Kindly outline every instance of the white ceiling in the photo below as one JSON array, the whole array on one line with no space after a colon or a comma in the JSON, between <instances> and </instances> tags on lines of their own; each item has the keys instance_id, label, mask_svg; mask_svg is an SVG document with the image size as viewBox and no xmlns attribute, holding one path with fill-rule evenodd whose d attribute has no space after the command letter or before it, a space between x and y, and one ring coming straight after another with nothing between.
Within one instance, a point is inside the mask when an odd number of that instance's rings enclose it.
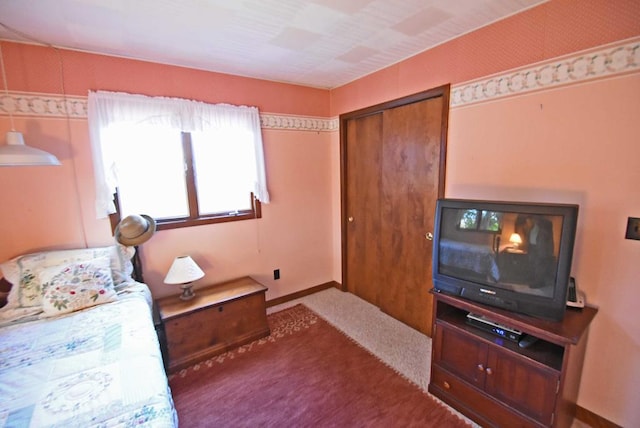
<instances>
[{"instance_id":1,"label":"white ceiling","mask_svg":"<svg viewBox=\"0 0 640 428\"><path fill-rule=\"evenodd\" d=\"M0 0L0 38L20 41L39 42L60 47L182 66L321 88L335 88L466 33L546 1L538 0Z\"/></svg>"}]
</instances>

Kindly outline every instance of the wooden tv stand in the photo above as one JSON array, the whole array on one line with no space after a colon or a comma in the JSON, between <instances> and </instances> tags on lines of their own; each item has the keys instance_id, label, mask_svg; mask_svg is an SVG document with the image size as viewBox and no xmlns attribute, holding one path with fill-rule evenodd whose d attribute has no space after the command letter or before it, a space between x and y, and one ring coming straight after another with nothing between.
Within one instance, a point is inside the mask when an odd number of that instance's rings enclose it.
<instances>
[{"instance_id":1,"label":"wooden tv stand","mask_svg":"<svg viewBox=\"0 0 640 428\"><path fill-rule=\"evenodd\" d=\"M483 426L556 427L570 427L574 418L589 325L597 313L597 309L590 306L578 310L568 308L563 321L555 322L518 314L445 294L432 291L434 295L434 327L432 347L431 380L428 389L434 395ZM522 348L516 343L466 323L466 317L469 312L484 316L499 324L513 328L538 338L537 342L526 348Z\"/></svg>"}]
</instances>

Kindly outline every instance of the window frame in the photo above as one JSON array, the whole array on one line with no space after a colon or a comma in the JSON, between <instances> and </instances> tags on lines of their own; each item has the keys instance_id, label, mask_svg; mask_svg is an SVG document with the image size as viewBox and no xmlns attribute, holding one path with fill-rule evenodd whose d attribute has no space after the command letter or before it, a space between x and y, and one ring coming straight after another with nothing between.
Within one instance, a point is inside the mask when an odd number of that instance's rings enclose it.
<instances>
[{"instance_id":1,"label":"window frame","mask_svg":"<svg viewBox=\"0 0 640 428\"><path fill-rule=\"evenodd\" d=\"M185 162L185 178L188 202L189 216L187 217L156 219L156 230L166 230L179 228L221 223L254 219L262 218L261 203L255 196L253 192L249 193L251 209L241 210L231 213L221 213L204 215L200 215L197 196L197 187L195 173L191 133L183 131L181 134L182 146ZM117 224L121 221L122 217L118 192L116 187L116 191L113 195L113 199L115 207L115 212L109 215L112 231L113 233Z\"/></svg>"}]
</instances>

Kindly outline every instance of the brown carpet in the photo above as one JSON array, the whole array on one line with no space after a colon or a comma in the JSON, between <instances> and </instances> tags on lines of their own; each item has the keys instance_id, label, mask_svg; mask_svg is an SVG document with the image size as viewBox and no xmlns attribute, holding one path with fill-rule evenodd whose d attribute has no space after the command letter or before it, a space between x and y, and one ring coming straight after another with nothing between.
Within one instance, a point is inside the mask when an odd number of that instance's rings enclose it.
<instances>
[{"instance_id":1,"label":"brown carpet","mask_svg":"<svg viewBox=\"0 0 640 428\"><path fill-rule=\"evenodd\" d=\"M190 367L170 377L170 383L181 427L412 427L467 427L466 423L450 412L446 408L303 305L298 305L268 316L272 333L270 336Z\"/></svg>"}]
</instances>

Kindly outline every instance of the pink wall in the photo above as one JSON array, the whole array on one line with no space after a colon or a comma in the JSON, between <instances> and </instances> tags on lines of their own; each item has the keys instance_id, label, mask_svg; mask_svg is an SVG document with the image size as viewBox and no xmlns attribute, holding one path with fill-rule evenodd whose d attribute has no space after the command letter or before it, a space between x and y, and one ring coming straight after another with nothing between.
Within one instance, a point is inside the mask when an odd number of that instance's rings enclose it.
<instances>
[{"instance_id":1,"label":"pink wall","mask_svg":"<svg viewBox=\"0 0 640 428\"><path fill-rule=\"evenodd\" d=\"M26 144L54 153L63 164L59 167L32 167L0 168L0 186L4 209L0 213L0 234L2 241L0 248L0 261L28 251L43 248L75 248L84 246L84 232L88 234L89 241L96 241L95 232L100 224L104 225L106 221L98 221L88 212L94 212L89 199L78 198L79 193L85 195L93 194L93 172L90 160L90 148L77 135L87 134L86 123L72 121L67 128L66 121L14 118L15 129L23 133ZM10 127L8 118L4 115L0 120L0 134L2 139Z\"/></svg>"},{"instance_id":2,"label":"pink wall","mask_svg":"<svg viewBox=\"0 0 640 428\"><path fill-rule=\"evenodd\" d=\"M640 147L637 143L640 112L640 72L626 77L598 81L451 110L446 195L452 197L579 203L580 210L572 274L576 277L579 287L586 292L588 302L599 307L599 312L591 328L579 400L580 405L623 426L637 426L640 421L640 411L636 404L640 398L640 317L633 305L640 300L639 278L640 241L624 240L627 216L640 216L640 201L638 194Z\"/></svg>"},{"instance_id":3,"label":"pink wall","mask_svg":"<svg viewBox=\"0 0 640 428\"><path fill-rule=\"evenodd\" d=\"M329 133L264 130L263 135L269 187L272 203L263 205L262 219L163 231L159 231L141 249L144 266L145 281L149 284L155 297L176 293L175 289L163 284L162 280L175 256L190 253L206 272L206 277L196 283L196 287L250 274L269 287L268 300L330 281L333 277L331 206L331 146ZM70 138L67 133L66 120L36 119L15 120L16 129L24 132L26 143L57 155L62 163L59 167L0 168L0 186L5 209L0 212L0 260L39 250L111 245L113 241L108 220L95 218L93 173L86 121L72 120ZM0 122L1 136L9 129L8 119L1 117ZM271 276L274 269L281 269L281 279L275 282Z\"/></svg>"},{"instance_id":4,"label":"pink wall","mask_svg":"<svg viewBox=\"0 0 640 428\"><path fill-rule=\"evenodd\" d=\"M640 413L635 404L640 401L640 319L631 306L637 301L639 242L620 239L626 216L640 216L640 199L632 184L640 182L637 163L640 108L638 73L468 106L454 107L450 112L447 195L578 201L581 207L574 271L590 302L601 307L591 332L579 404L623 426L640 426ZM555 0L450 42L330 92L170 66L62 50L67 94L85 96L90 88L190 98L204 101L256 105L264 112L323 117L332 116L448 83L456 84L572 52L640 35L640 3L636 0ZM160 282L174 255L189 251L207 272L206 283L251 273L269 285L269 299L340 278L339 133L264 130L268 180L273 202L263 207L263 219L159 232L142 248L146 278L157 296L176 292ZM4 208L0 213L0 261L36 249L108 244L112 240L107 220L96 220L93 209L93 182L86 119L18 118L15 127L24 133L28 144L56 153L64 164L57 168L0 168L0 191ZM2 42L10 90L61 94L59 58L52 49ZM0 116L0 135L10 128L7 116ZM281 268L282 280L270 280L274 268Z\"/></svg>"},{"instance_id":5,"label":"pink wall","mask_svg":"<svg viewBox=\"0 0 640 428\"><path fill-rule=\"evenodd\" d=\"M156 297L178 292L161 282L174 257L183 253L191 253L207 274L195 287L251 274L270 287L266 298L271 299L330 281L334 278L332 238L331 138L328 132L263 129L268 182L272 203L263 205L263 219L163 231L158 232L142 249L145 277ZM108 220L95 217L93 171L86 118L65 119L47 114L15 117L15 129L24 133L27 144L55 153L63 164L59 167L0 168L0 188L5 209L0 212L0 260L42 249L110 245L113 241ZM224 102L259 106L262 113L327 117L329 112L329 91L150 63L62 50L60 55L52 48L2 42L9 90L50 94L62 94L61 64L64 66L64 85L67 95L86 96L88 91L99 89L188 98L209 102ZM0 116L0 136L10 129L8 116ZM271 276L274 269L281 269L281 279L275 282Z\"/></svg>"},{"instance_id":6,"label":"pink wall","mask_svg":"<svg viewBox=\"0 0 640 428\"><path fill-rule=\"evenodd\" d=\"M331 112L333 116L449 83L454 84L585 49L636 36L640 31L640 3L636 0L554 0L443 44L399 63L331 91Z\"/></svg>"},{"instance_id":7,"label":"pink wall","mask_svg":"<svg viewBox=\"0 0 640 428\"><path fill-rule=\"evenodd\" d=\"M255 106L265 112L327 117L329 113L329 102L327 91L318 89L191 69L187 68L65 50L56 51L52 48L6 42L2 42L2 49L6 66L7 82L9 90L48 93L62 93L61 60L64 68L64 87L67 95L87 96L88 90L103 90L128 92L156 96L178 97L213 103L228 103Z\"/></svg>"},{"instance_id":8,"label":"pink wall","mask_svg":"<svg viewBox=\"0 0 640 428\"><path fill-rule=\"evenodd\" d=\"M450 110L446 183L446 196L451 197L557 201L581 204L573 271L589 302L600 308L591 329L578 404L622 426L640 426L640 328L640 317L633 306L640 298L638 289L640 242L623 239L627 216L640 217L640 202L637 185L640 181L638 136L640 132L640 73L586 82L469 105L454 106ZM344 86L331 91L331 114L337 115L448 83L458 84L590 48L640 36L640 2L631 0L594 0L582 1L555 0L449 42ZM334 175L340 173L334 159ZM334 136L334 144L339 144L339 136Z\"/></svg>"},{"instance_id":9,"label":"pink wall","mask_svg":"<svg viewBox=\"0 0 640 428\"><path fill-rule=\"evenodd\" d=\"M208 275L196 285L215 282L249 274L270 288L266 299L270 299L315 286L332 280L332 263L330 161L330 139L328 133L301 132L267 130L263 132L271 204L263 205L263 217L256 221L246 221L163 231L158 233L142 248L145 264L145 281L149 283L155 295L175 294L176 290L161 283L175 255L190 253ZM273 269L280 269L282 279L273 281Z\"/></svg>"}]
</instances>

